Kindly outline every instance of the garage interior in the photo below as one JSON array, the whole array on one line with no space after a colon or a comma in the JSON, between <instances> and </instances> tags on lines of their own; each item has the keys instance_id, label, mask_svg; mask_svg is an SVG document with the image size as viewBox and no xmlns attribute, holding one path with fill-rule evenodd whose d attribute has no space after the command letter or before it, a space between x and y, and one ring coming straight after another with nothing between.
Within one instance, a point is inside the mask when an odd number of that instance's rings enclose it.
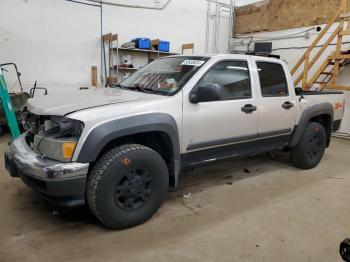
<instances>
[{"instance_id":1,"label":"garage interior","mask_svg":"<svg viewBox=\"0 0 350 262\"><path fill-rule=\"evenodd\" d=\"M343 240L350 237L349 189L350 181L349 157L350 153L350 0L190 0L4 0L0 4L0 64L15 63L20 74L10 65L2 65L6 94L1 90L0 127L0 154L4 156L14 138L22 132L20 114L28 99L39 97L43 102L46 96L70 96L70 92L87 92L91 90L110 88L126 79L149 63L164 57L182 54L200 56L204 54L245 54L280 58L289 66L295 87L300 87L303 91L342 92L345 98L342 121L339 129L332 135L331 142L318 166L305 171L290 164L288 152L281 151L239 159L229 159L181 172L176 190L170 190L160 209L145 223L128 229L114 230L104 227L86 206L65 208L52 203L24 184L20 179L11 177L5 167L5 160L0 161L0 261L262 261L343 261L338 249ZM9 119L8 110L17 112ZM10 107L3 102L12 101ZM148 40L149 47L142 47Z\"/></svg>"}]
</instances>

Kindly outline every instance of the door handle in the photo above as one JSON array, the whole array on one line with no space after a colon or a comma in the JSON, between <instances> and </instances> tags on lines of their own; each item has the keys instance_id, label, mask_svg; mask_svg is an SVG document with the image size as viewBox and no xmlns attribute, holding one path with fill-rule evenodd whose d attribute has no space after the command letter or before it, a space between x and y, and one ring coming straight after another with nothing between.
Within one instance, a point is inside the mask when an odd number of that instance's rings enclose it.
<instances>
[{"instance_id":1,"label":"door handle","mask_svg":"<svg viewBox=\"0 0 350 262\"><path fill-rule=\"evenodd\" d=\"M288 101L286 101L286 102L282 104L282 107L286 110L288 110L294 106L294 104Z\"/></svg>"},{"instance_id":2,"label":"door handle","mask_svg":"<svg viewBox=\"0 0 350 262\"><path fill-rule=\"evenodd\" d=\"M257 107L252 105L253 104L247 104L241 108L241 111L247 114L249 114L257 110Z\"/></svg>"}]
</instances>

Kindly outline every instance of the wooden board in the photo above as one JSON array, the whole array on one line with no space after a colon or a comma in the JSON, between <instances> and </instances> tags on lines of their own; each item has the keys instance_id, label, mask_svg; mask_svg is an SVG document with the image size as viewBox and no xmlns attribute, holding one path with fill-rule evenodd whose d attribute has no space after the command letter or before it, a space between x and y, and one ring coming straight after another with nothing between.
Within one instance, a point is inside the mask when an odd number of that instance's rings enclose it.
<instances>
[{"instance_id":1,"label":"wooden board","mask_svg":"<svg viewBox=\"0 0 350 262\"><path fill-rule=\"evenodd\" d=\"M322 24L325 24L330 17L333 16L335 11L340 5L340 0L266 0L258 3L237 8L236 10L235 29L235 34L243 34L264 31L275 31L293 28L303 27ZM350 0L348 0L348 11L350 11Z\"/></svg>"},{"instance_id":2,"label":"wooden board","mask_svg":"<svg viewBox=\"0 0 350 262\"><path fill-rule=\"evenodd\" d=\"M188 50L191 49L193 54L194 52L194 43L190 43L186 44L183 44L182 47L182 53L184 53L184 50Z\"/></svg>"},{"instance_id":3,"label":"wooden board","mask_svg":"<svg viewBox=\"0 0 350 262\"><path fill-rule=\"evenodd\" d=\"M91 66L91 85L93 86L97 86L97 66Z\"/></svg>"},{"instance_id":4,"label":"wooden board","mask_svg":"<svg viewBox=\"0 0 350 262\"><path fill-rule=\"evenodd\" d=\"M117 41L118 39L118 34L115 34L109 33L107 34L106 34L102 36L104 42L105 41Z\"/></svg>"}]
</instances>

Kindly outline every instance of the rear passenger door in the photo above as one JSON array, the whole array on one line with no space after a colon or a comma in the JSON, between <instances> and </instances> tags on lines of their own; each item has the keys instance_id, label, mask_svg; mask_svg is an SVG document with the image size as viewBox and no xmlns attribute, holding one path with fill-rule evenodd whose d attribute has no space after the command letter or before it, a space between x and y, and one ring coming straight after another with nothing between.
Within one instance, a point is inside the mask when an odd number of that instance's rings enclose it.
<instances>
[{"instance_id":1,"label":"rear passenger door","mask_svg":"<svg viewBox=\"0 0 350 262\"><path fill-rule=\"evenodd\" d=\"M288 81L285 72L288 69L281 64L273 61L270 62L257 60L256 63L258 75L258 89L260 93L258 99L259 107L258 138L281 136L291 133L293 129L297 112L296 107L297 104L294 96L290 96L289 91L293 88L287 85L292 81Z\"/></svg>"}]
</instances>

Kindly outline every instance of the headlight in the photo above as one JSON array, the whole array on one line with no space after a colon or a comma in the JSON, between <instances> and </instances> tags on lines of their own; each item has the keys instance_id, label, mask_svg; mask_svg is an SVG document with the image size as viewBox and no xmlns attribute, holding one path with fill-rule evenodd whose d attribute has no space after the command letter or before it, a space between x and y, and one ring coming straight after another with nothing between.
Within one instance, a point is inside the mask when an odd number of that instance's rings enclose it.
<instances>
[{"instance_id":1,"label":"headlight","mask_svg":"<svg viewBox=\"0 0 350 262\"><path fill-rule=\"evenodd\" d=\"M45 130L49 131L49 127L53 128L55 127L59 129L59 133L66 136L79 137L81 134L84 126L82 122L77 120L61 117L52 116L49 121L45 121Z\"/></svg>"},{"instance_id":2,"label":"headlight","mask_svg":"<svg viewBox=\"0 0 350 262\"><path fill-rule=\"evenodd\" d=\"M77 120L61 117L56 117L54 116L44 122L45 127L43 132L41 132L34 136L34 140L33 147L34 151L39 154L47 157L52 159L64 162L70 162L73 156L74 152L76 146L80 136L83 129L83 123Z\"/></svg>"}]
</instances>

